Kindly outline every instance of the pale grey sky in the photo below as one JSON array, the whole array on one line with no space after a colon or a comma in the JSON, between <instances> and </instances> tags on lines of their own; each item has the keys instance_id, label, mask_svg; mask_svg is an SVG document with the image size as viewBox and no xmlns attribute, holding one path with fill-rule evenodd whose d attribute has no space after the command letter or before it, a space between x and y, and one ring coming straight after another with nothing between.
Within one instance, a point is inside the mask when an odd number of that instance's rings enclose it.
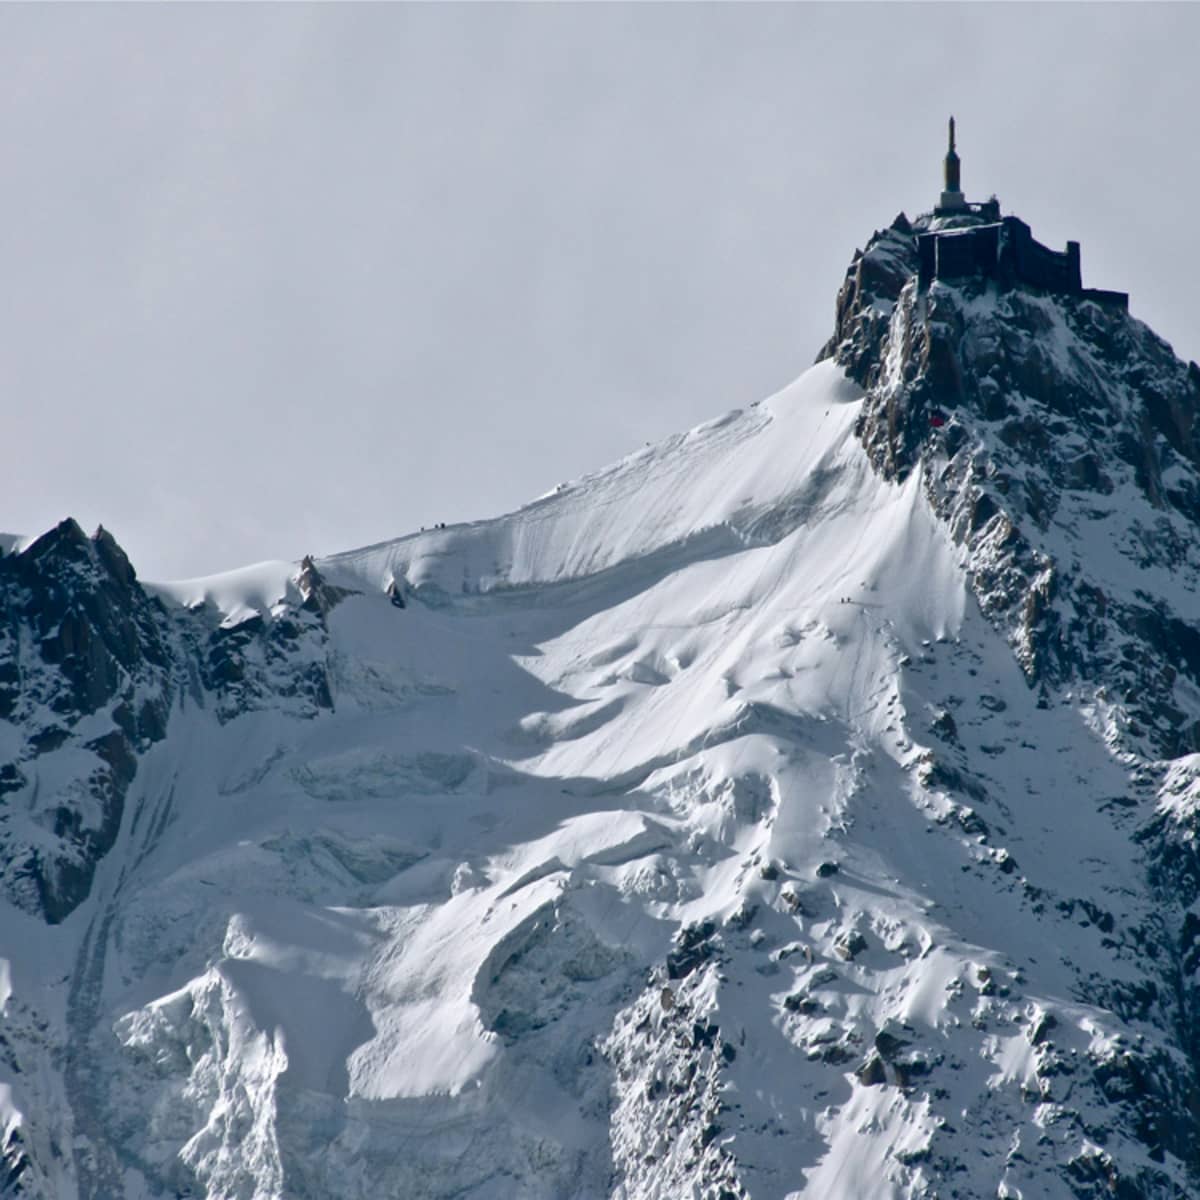
<instances>
[{"instance_id":1,"label":"pale grey sky","mask_svg":"<svg viewBox=\"0 0 1200 1200\"><path fill-rule=\"evenodd\" d=\"M433 524L493 515L663 435L767 395L805 369L830 330L835 293L853 250L903 208L912 216L935 201L948 112L957 115L965 192L979 199L994 191L1052 247L1080 239L1086 285L1130 290L1132 308L1188 358L1200 358L1200 231L1197 224L1200 5L749 6L608 4L515 6L0 6L0 529L34 534L67 514L111 528L148 579L210 573L264 558L332 552Z\"/></svg>"}]
</instances>

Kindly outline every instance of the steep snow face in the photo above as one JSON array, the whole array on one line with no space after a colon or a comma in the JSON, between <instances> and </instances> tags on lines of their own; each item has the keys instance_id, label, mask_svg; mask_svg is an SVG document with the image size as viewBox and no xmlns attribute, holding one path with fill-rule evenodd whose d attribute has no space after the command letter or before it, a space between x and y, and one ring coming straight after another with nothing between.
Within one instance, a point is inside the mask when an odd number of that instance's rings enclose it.
<instances>
[{"instance_id":1,"label":"steep snow face","mask_svg":"<svg viewBox=\"0 0 1200 1200\"><path fill-rule=\"evenodd\" d=\"M829 482L847 462L847 437L861 392L833 363L819 365L781 393L745 412L732 412L658 445L636 452L607 469L560 488L511 517L434 532L335 557L320 564L323 572L338 583L376 589L394 578L435 598L592 577L666 552L683 561L776 542L802 523L813 524ZM859 476L845 480L844 492L852 493ZM661 573L661 568L647 563L647 573Z\"/></svg>"},{"instance_id":2,"label":"steep snow face","mask_svg":"<svg viewBox=\"0 0 1200 1200\"><path fill-rule=\"evenodd\" d=\"M1103 696L1058 677L1031 678L999 609L980 608L979 546L945 518L937 438L898 469L877 469L870 423L882 402L827 360L772 399L645 450L498 520L428 532L288 570L276 565L145 591L170 652L171 708L163 736L141 745L111 848L97 860L90 891L52 928L17 909L5 911L0 1109L11 1188L38 1197L479 1197L764 1198L1181 1196L1194 1192L1193 1065L1172 882L1192 859L1197 767L1185 758L1166 772L1136 753ZM876 389L911 379L904 330L920 313L872 301ZM29 730L9 718L0 735L24 756Z\"/></svg>"}]
</instances>

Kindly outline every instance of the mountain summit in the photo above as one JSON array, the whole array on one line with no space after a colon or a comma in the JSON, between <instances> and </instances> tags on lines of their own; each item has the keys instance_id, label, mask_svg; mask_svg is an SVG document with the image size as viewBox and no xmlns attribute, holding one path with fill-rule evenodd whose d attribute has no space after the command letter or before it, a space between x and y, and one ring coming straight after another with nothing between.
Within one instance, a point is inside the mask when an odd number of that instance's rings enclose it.
<instances>
[{"instance_id":1,"label":"mountain summit","mask_svg":"<svg viewBox=\"0 0 1200 1200\"><path fill-rule=\"evenodd\" d=\"M1199 372L1129 314L1125 296L1082 288L1079 247L1048 251L1018 219L964 200L953 130L944 190L932 214L896 220L855 255L837 300L836 329L815 367L776 396L645 449L507 515L336 555L167 585L143 584L111 535L66 522L33 541L0 538L0 886L2 1195L44 1198L558 1198L757 1200L1186 1198L1200 1191L1200 639L1195 622L1200 566Z\"/></svg>"}]
</instances>

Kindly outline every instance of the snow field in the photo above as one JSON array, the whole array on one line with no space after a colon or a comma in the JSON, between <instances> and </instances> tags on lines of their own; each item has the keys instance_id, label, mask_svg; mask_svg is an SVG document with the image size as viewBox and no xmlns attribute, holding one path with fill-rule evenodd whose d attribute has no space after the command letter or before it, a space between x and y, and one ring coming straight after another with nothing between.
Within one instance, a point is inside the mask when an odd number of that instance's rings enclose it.
<instances>
[{"instance_id":1,"label":"snow field","mask_svg":"<svg viewBox=\"0 0 1200 1200\"><path fill-rule=\"evenodd\" d=\"M261 710L222 723L189 701L138 770L124 831L86 907L61 929L38 984L48 989L92 917L102 917L87 1036L126 1195L158 1198L186 1188L211 1197L718 1197L831 1200L914 1196L963 1161L962 1196L1068 1197L1057 1168L1084 1147L1054 1056L1119 1053L1110 1013L1079 1001L1080 980L1113 966L1096 915L1138 878L1129 839L1079 801L1120 794L1126 780L1076 703L1039 711L1006 646L969 601L961 556L927 507L919 473L898 487L877 478L853 436L859 393L826 362L768 401L639 453L498 520L423 533L317 563L330 582L353 591L328 618L335 709L309 721ZM294 566L269 565L159 589L180 604L210 603L233 625L295 597ZM401 611L383 593L396 581L408 601ZM1055 1019L1054 1048L1036 1035Z\"/></svg>"}]
</instances>

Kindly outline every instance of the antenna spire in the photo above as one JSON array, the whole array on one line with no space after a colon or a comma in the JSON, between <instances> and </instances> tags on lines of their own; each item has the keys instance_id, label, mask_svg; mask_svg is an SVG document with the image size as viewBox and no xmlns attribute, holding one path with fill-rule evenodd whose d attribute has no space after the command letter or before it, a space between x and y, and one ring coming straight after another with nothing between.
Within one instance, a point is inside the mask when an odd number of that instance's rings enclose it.
<instances>
[{"instance_id":1,"label":"antenna spire","mask_svg":"<svg viewBox=\"0 0 1200 1200\"><path fill-rule=\"evenodd\" d=\"M953 115L949 119L949 146L944 161L944 187L942 207L961 207L964 202L961 194L960 175L960 160L955 148L955 121Z\"/></svg>"}]
</instances>

